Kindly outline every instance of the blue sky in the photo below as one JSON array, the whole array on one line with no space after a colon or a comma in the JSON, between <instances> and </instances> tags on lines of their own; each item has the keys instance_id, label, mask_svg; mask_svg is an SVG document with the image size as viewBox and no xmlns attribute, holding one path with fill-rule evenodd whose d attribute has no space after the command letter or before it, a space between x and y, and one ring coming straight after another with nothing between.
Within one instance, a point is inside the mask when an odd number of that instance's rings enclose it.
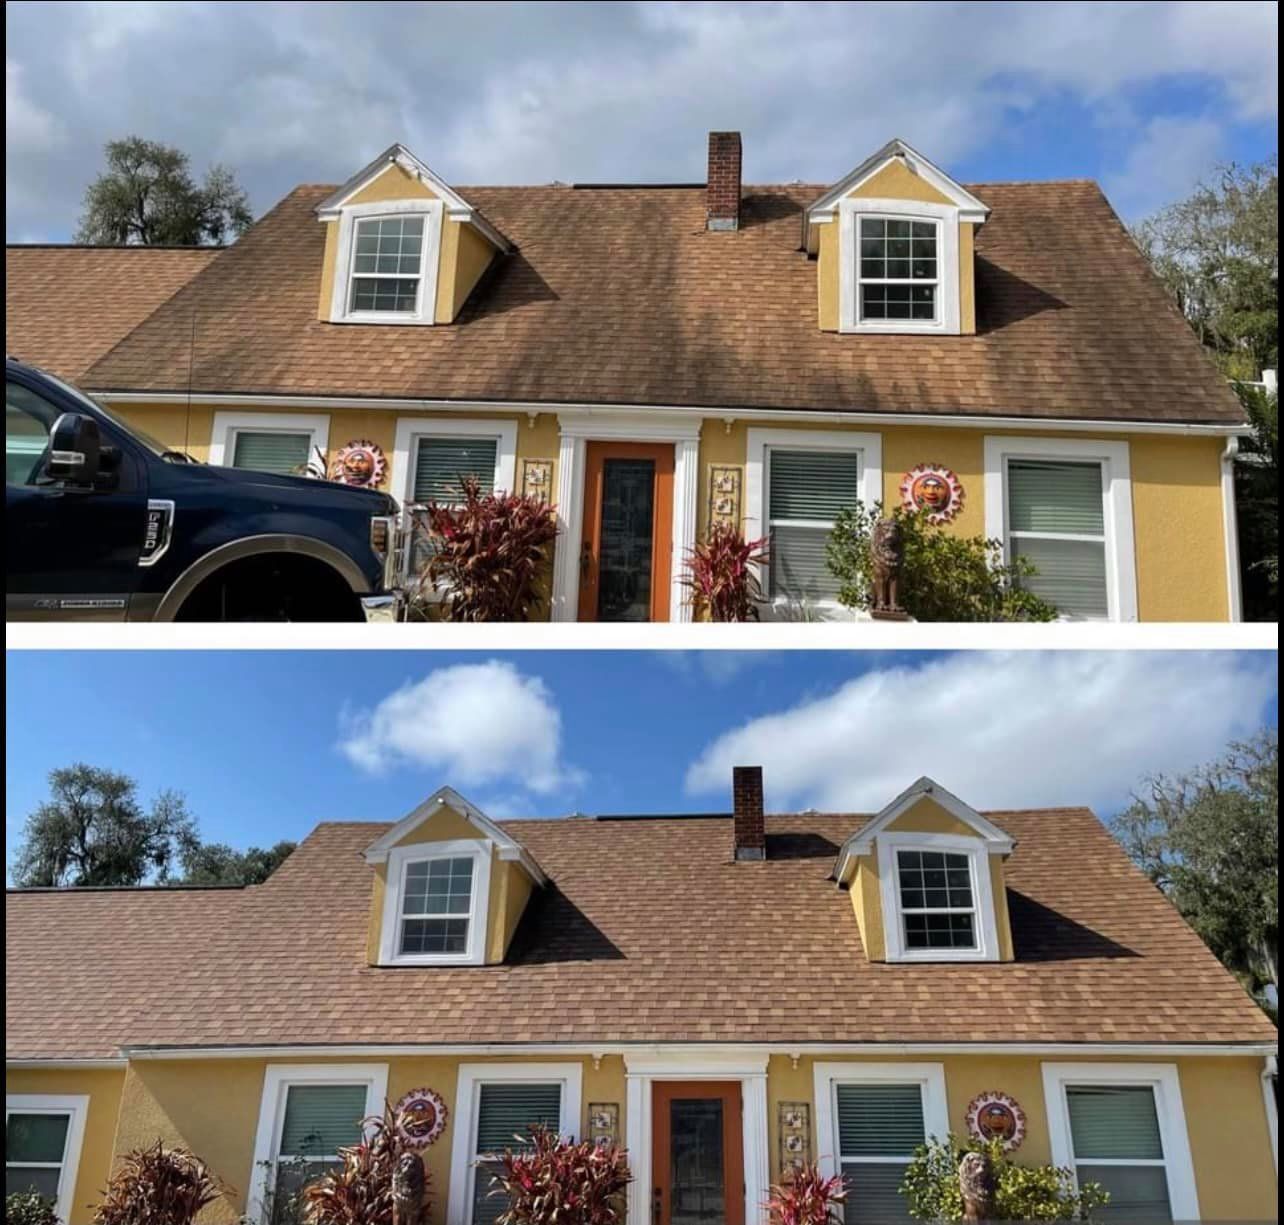
<instances>
[{"instance_id":1,"label":"blue sky","mask_svg":"<svg viewBox=\"0 0 1284 1225\"><path fill-rule=\"evenodd\" d=\"M6 5L6 228L9 241L64 240L73 232L84 188L99 165L103 142L131 133L177 145L200 171L216 160L233 167L260 214L299 182L341 182L398 138L454 184L703 180L706 130L733 127L743 133L747 182L833 182L896 134L965 181L1077 177L1097 178L1128 221L1180 196L1222 160L1261 160L1278 148L1278 10L1269 0L1101 3L1097 0L1016 2L748 3L349 3L138 2L123 4L13 0Z\"/></svg>"},{"instance_id":2,"label":"blue sky","mask_svg":"<svg viewBox=\"0 0 1284 1225\"><path fill-rule=\"evenodd\" d=\"M135 776L145 799L166 787L184 792L206 838L242 846L302 837L320 820L396 820L441 784L452 784L494 816L562 815L571 812L726 811L733 764L763 765L769 807L868 810L879 807L920 774L929 774L980 808L1088 803L1108 817L1146 772L1178 770L1210 758L1227 742L1278 720L1275 653L1048 652L990 653L760 652L241 652L23 651L7 657L7 843L10 851L25 816L45 797L48 770L79 759Z\"/></svg>"}]
</instances>

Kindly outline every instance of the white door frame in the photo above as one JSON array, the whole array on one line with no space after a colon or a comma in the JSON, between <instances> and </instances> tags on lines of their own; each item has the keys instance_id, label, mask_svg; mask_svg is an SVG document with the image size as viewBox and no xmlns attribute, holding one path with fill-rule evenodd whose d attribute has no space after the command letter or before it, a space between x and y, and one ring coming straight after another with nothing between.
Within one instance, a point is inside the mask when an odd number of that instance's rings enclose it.
<instances>
[{"instance_id":1,"label":"white door frame","mask_svg":"<svg viewBox=\"0 0 1284 1225\"><path fill-rule=\"evenodd\" d=\"M694 547L698 489L700 419L685 415L661 413L631 414L562 411L559 415L560 434L556 499L559 533L555 552L552 599L552 621L577 621L580 579L579 562L582 539L586 446L589 441L670 442L675 446L670 614L671 622L691 621L691 608L681 581L689 551Z\"/></svg>"},{"instance_id":2,"label":"white door frame","mask_svg":"<svg viewBox=\"0 0 1284 1225\"><path fill-rule=\"evenodd\" d=\"M626 1113L625 1132L633 1178L628 1189L628 1221L648 1221L651 1213L651 1190L653 1183L652 1124L653 1084L658 1081L740 1081L742 1096L743 1158L746 1225L761 1225L766 1219L765 1204L769 1191L767 1080L767 1055L750 1053L723 1055L700 1052L684 1055L676 1053L665 1055L626 1055Z\"/></svg>"}]
</instances>

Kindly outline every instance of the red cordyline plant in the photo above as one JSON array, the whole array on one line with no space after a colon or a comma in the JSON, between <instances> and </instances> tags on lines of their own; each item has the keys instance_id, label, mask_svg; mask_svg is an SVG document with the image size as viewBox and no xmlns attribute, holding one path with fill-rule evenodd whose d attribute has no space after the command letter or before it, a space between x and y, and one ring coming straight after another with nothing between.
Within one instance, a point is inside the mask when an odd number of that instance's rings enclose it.
<instances>
[{"instance_id":1,"label":"red cordyline plant","mask_svg":"<svg viewBox=\"0 0 1284 1225\"><path fill-rule=\"evenodd\" d=\"M807 1162L786 1173L781 1183L771 1186L767 1206L773 1225L834 1225L843 1219L839 1209L846 1199L846 1192L842 1176L823 1177L815 1163Z\"/></svg>"},{"instance_id":2,"label":"red cordyline plant","mask_svg":"<svg viewBox=\"0 0 1284 1225\"><path fill-rule=\"evenodd\" d=\"M124 1156L110 1179L94 1214L94 1225L192 1225L201 1209L219 1198L227 1188L204 1162L183 1148L167 1148L158 1140L154 1146L133 1151Z\"/></svg>"},{"instance_id":3,"label":"red cordyline plant","mask_svg":"<svg viewBox=\"0 0 1284 1225\"><path fill-rule=\"evenodd\" d=\"M543 1126L531 1128L529 1146L519 1151L506 1151L497 1161L498 1169L491 1181L491 1195L508 1197L508 1209L497 1218L498 1225L615 1225L624 1220L626 1187L632 1180L625 1151L617 1145L567 1141Z\"/></svg>"},{"instance_id":4,"label":"red cordyline plant","mask_svg":"<svg viewBox=\"0 0 1284 1225\"><path fill-rule=\"evenodd\" d=\"M327 1171L303 1189L300 1195L303 1221L308 1225L394 1225L394 1172L403 1153L410 1150L401 1135L393 1109L385 1104L384 1114L363 1120L363 1139L356 1144L339 1149L338 1167ZM427 1189L428 1173L424 1170L425 1192L420 1219L426 1220L428 1211Z\"/></svg>"},{"instance_id":5,"label":"red cordyline plant","mask_svg":"<svg viewBox=\"0 0 1284 1225\"><path fill-rule=\"evenodd\" d=\"M697 616L708 615L713 622L743 622L759 619L758 605L764 598L757 575L757 567L767 562L766 537L747 542L737 524L719 522L712 525L705 540L690 551L683 583L692 593L691 599Z\"/></svg>"},{"instance_id":6,"label":"red cordyline plant","mask_svg":"<svg viewBox=\"0 0 1284 1225\"><path fill-rule=\"evenodd\" d=\"M546 569L557 532L556 509L536 496L484 493L476 477L461 478L463 502L446 506L433 501L415 515L416 530L429 536L432 550L422 571L419 587L443 593L446 615L452 621L519 621L527 619L539 598L538 582Z\"/></svg>"}]
</instances>

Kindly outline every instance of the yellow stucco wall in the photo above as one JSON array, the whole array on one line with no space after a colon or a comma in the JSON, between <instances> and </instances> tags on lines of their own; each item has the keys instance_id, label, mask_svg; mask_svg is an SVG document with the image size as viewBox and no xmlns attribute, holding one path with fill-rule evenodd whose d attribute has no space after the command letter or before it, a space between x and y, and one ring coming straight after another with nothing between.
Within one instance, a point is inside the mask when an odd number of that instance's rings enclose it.
<instances>
[{"instance_id":1,"label":"yellow stucco wall","mask_svg":"<svg viewBox=\"0 0 1284 1225\"><path fill-rule=\"evenodd\" d=\"M960 333L966 335L975 334L977 326L976 319L974 241L977 226L973 223L961 222L959 227L958 257L959 261L960 323Z\"/></svg>"},{"instance_id":2,"label":"yellow stucco wall","mask_svg":"<svg viewBox=\"0 0 1284 1225\"><path fill-rule=\"evenodd\" d=\"M953 201L925 180L913 172L904 161L898 158L893 158L875 174L846 194L848 198L908 200L918 202L950 205Z\"/></svg>"},{"instance_id":3,"label":"yellow stucco wall","mask_svg":"<svg viewBox=\"0 0 1284 1225\"><path fill-rule=\"evenodd\" d=\"M871 961L883 961L886 957L886 941L881 902L879 868L876 853L859 858L855 876L850 883L849 888L866 956Z\"/></svg>"},{"instance_id":4,"label":"yellow stucco wall","mask_svg":"<svg viewBox=\"0 0 1284 1225\"><path fill-rule=\"evenodd\" d=\"M71 1095L88 1095L89 1101L69 1225L88 1225L92 1218L91 1205L96 1204L111 1172L122 1092L126 1076L124 1068L118 1070L102 1069L78 1070L6 1069L6 1094Z\"/></svg>"},{"instance_id":5,"label":"yellow stucco wall","mask_svg":"<svg viewBox=\"0 0 1284 1225\"><path fill-rule=\"evenodd\" d=\"M972 838L976 836L976 831L930 798L923 797L886 827L888 831L941 834Z\"/></svg>"}]
</instances>

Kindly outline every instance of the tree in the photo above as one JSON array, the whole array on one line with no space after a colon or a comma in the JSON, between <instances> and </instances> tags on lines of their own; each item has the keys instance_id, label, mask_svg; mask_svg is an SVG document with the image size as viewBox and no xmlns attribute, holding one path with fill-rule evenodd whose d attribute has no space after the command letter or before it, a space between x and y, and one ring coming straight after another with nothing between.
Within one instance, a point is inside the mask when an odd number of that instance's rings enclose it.
<instances>
[{"instance_id":1,"label":"tree","mask_svg":"<svg viewBox=\"0 0 1284 1225\"><path fill-rule=\"evenodd\" d=\"M83 244L199 246L206 243L220 244L241 234L253 221L245 191L238 186L231 171L220 165L211 166L199 187L191 177L188 155L175 148L133 136L105 144L107 167L89 186L85 196L85 211L75 240Z\"/></svg>"},{"instance_id":2,"label":"tree","mask_svg":"<svg viewBox=\"0 0 1284 1225\"><path fill-rule=\"evenodd\" d=\"M151 877L166 881L172 862L197 840L194 825L181 794L163 790L146 812L138 802L134 780L113 771L78 763L49 772L51 796L27 818L12 873L21 886L136 886Z\"/></svg>"},{"instance_id":3,"label":"tree","mask_svg":"<svg viewBox=\"0 0 1284 1225\"><path fill-rule=\"evenodd\" d=\"M1277 621L1278 614L1278 395L1240 382L1235 386L1253 427L1252 435L1241 440L1235 470L1235 487L1243 585L1244 617L1254 621Z\"/></svg>"},{"instance_id":4,"label":"tree","mask_svg":"<svg viewBox=\"0 0 1284 1225\"><path fill-rule=\"evenodd\" d=\"M223 843L200 843L185 849L182 855L183 884L196 885L250 885L263 883L295 849L296 843L282 840L270 848L251 847L242 853Z\"/></svg>"},{"instance_id":5,"label":"tree","mask_svg":"<svg viewBox=\"0 0 1284 1225\"><path fill-rule=\"evenodd\" d=\"M1219 760L1174 777L1160 775L1147 778L1145 789L1113 823L1114 832L1133 860L1168 897L1224 965L1256 996L1268 986L1278 987L1278 738L1275 730L1265 730L1249 741L1232 743Z\"/></svg>"},{"instance_id":6,"label":"tree","mask_svg":"<svg viewBox=\"0 0 1284 1225\"><path fill-rule=\"evenodd\" d=\"M1212 181L1201 182L1187 199L1171 204L1138 224L1133 231L1136 241L1203 343L1211 349L1228 377L1257 380L1261 371L1278 365L1278 180L1276 157L1244 168L1234 163L1218 168Z\"/></svg>"}]
</instances>

